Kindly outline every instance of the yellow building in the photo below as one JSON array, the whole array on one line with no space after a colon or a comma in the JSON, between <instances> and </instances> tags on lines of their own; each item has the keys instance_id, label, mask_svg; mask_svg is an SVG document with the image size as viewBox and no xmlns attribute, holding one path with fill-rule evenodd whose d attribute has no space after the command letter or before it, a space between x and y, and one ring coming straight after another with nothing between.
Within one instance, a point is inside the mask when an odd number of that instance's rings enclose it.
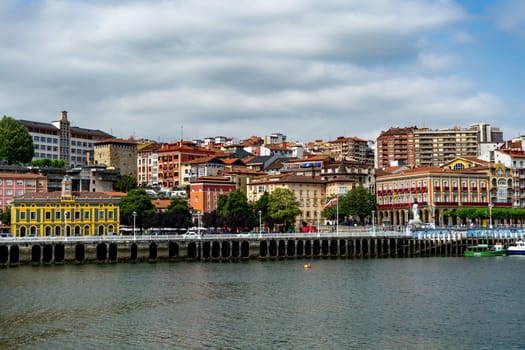
<instances>
[{"instance_id":1,"label":"yellow building","mask_svg":"<svg viewBox=\"0 0 525 350\"><path fill-rule=\"evenodd\" d=\"M119 198L100 192L82 192L72 193L71 188L71 180L67 175L62 183L62 192L29 193L13 199L11 209L11 232L16 237L32 236L49 237L85 236L104 235L115 232L119 232L120 228Z\"/></svg>"}]
</instances>

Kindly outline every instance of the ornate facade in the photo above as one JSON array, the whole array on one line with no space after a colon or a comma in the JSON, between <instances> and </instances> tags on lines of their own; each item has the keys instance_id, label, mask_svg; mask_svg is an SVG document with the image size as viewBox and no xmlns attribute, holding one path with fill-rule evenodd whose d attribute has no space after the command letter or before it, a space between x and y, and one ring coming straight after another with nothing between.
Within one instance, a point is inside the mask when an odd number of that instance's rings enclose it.
<instances>
[{"instance_id":1,"label":"ornate facade","mask_svg":"<svg viewBox=\"0 0 525 350\"><path fill-rule=\"evenodd\" d=\"M120 218L119 203L120 197L115 197L99 192L71 192L71 179L67 176L62 183L62 192L36 193L27 193L13 200L11 210L11 233L16 237L32 236L49 237L88 236L104 235L120 231Z\"/></svg>"}]
</instances>

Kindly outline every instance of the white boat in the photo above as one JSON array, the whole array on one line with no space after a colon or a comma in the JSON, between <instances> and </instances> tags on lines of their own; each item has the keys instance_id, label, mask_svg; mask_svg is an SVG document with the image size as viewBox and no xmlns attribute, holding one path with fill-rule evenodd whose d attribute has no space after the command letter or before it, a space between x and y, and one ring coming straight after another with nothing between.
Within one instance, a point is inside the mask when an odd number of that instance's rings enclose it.
<instances>
[{"instance_id":1,"label":"white boat","mask_svg":"<svg viewBox=\"0 0 525 350\"><path fill-rule=\"evenodd\" d=\"M525 255L525 241L521 240L515 243L515 245L507 247L507 255Z\"/></svg>"}]
</instances>

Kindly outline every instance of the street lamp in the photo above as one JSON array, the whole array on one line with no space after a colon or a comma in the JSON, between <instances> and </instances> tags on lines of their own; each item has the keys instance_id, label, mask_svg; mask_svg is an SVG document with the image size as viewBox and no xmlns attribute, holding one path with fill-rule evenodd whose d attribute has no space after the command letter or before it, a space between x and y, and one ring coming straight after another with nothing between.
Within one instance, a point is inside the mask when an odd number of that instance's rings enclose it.
<instances>
[{"instance_id":1,"label":"street lamp","mask_svg":"<svg viewBox=\"0 0 525 350\"><path fill-rule=\"evenodd\" d=\"M376 233L375 232L375 210L372 210L372 232Z\"/></svg>"},{"instance_id":2,"label":"street lamp","mask_svg":"<svg viewBox=\"0 0 525 350\"><path fill-rule=\"evenodd\" d=\"M200 211L197 211L197 235L200 236L201 232L201 218L200 213L201 215Z\"/></svg>"},{"instance_id":3,"label":"street lamp","mask_svg":"<svg viewBox=\"0 0 525 350\"><path fill-rule=\"evenodd\" d=\"M317 232L319 232L319 228L320 228L319 224L320 216L320 211L318 210L316 211L317 221Z\"/></svg>"},{"instance_id":4,"label":"street lamp","mask_svg":"<svg viewBox=\"0 0 525 350\"><path fill-rule=\"evenodd\" d=\"M64 235L66 241L67 239L67 222L68 214L69 214L68 212L64 212L64 224L65 222L64 229Z\"/></svg>"},{"instance_id":5,"label":"street lamp","mask_svg":"<svg viewBox=\"0 0 525 350\"><path fill-rule=\"evenodd\" d=\"M490 202L488 206L489 210L489 228L491 229L493 228L492 219L492 210L493 204L491 203Z\"/></svg>"},{"instance_id":6,"label":"street lamp","mask_svg":"<svg viewBox=\"0 0 525 350\"><path fill-rule=\"evenodd\" d=\"M259 236L262 237L262 211L260 210L258 211L259 217Z\"/></svg>"},{"instance_id":7,"label":"street lamp","mask_svg":"<svg viewBox=\"0 0 525 350\"><path fill-rule=\"evenodd\" d=\"M135 234L136 226L136 219L137 213L135 210L132 214L133 218L133 237L135 241L136 239L136 232Z\"/></svg>"}]
</instances>

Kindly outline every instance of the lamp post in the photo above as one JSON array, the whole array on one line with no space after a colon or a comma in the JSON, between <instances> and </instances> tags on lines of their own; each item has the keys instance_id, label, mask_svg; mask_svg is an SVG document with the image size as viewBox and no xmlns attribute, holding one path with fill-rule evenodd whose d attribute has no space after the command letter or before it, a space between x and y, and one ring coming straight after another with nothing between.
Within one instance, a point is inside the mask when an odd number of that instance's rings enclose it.
<instances>
[{"instance_id":1,"label":"lamp post","mask_svg":"<svg viewBox=\"0 0 525 350\"><path fill-rule=\"evenodd\" d=\"M259 236L262 237L262 211L260 210L258 211L259 217Z\"/></svg>"},{"instance_id":2,"label":"lamp post","mask_svg":"<svg viewBox=\"0 0 525 350\"><path fill-rule=\"evenodd\" d=\"M133 218L133 237L135 241L136 239L136 232L135 234L136 226L136 220L137 212L135 211L134 210L132 214Z\"/></svg>"},{"instance_id":3,"label":"lamp post","mask_svg":"<svg viewBox=\"0 0 525 350\"><path fill-rule=\"evenodd\" d=\"M319 228L320 228L319 224L320 216L320 211L318 210L316 211L317 219L317 232L319 232Z\"/></svg>"},{"instance_id":4,"label":"lamp post","mask_svg":"<svg viewBox=\"0 0 525 350\"><path fill-rule=\"evenodd\" d=\"M198 236L200 234L201 220L201 215L200 211L197 211L197 232Z\"/></svg>"},{"instance_id":5,"label":"lamp post","mask_svg":"<svg viewBox=\"0 0 525 350\"><path fill-rule=\"evenodd\" d=\"M375 210L372 210L372 232L375 233Z\"/></svg>"},{"instance_id":6,"label":"lamp post","mask_svg":"<svg viewBox=\"0 0 525 350\"><path fill-rule=\"evenodd\" d=\"M490 202L488 206L489 210L489 228L491 229L493 228L492 219L492 210L493 204L491 203Z\"/></svg>"},{"instance_id":7,"label":"lamp post","mask_svg":"<svg viewBox=\"0 0 525 350\"><path fill-rule=\"evenodd\" d=\"M68 214L69 214L68 212L64 212L64 237L66 241L67 239L67 224Z\"/></svg>"}]
</instances>

